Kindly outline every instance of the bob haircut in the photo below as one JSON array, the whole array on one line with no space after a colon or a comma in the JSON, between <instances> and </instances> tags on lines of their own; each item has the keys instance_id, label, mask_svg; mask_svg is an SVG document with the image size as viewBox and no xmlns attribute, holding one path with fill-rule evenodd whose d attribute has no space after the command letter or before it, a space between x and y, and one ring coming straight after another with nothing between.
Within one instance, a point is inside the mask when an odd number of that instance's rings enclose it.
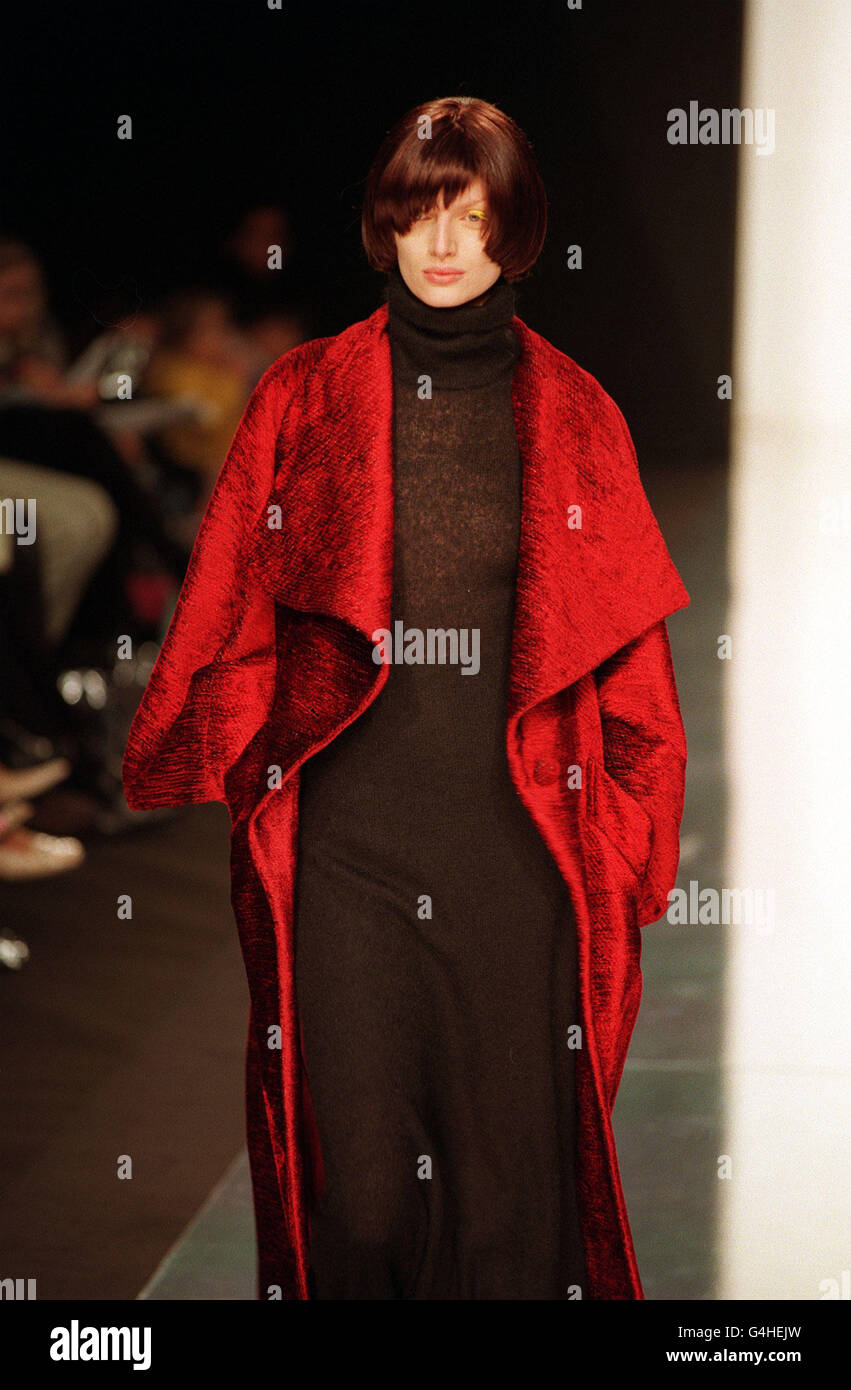
<instances>
[{"instance_id":1,"label":"bob haircut","mask_svg":"<svg viewBox=\"0 0 851 1390\"><path fill-rule=\"evenodd\" d=\"M501 267L504 280L516 281L526 277L540 254L546 231L546 194L530 142L517 124L497 107L471 96L444 98L422 104L407 112L387 134L367 175L362 214L362 240L369 263L376 270L389 272L398 264L394 233L405 236L417 215L434 207L441 192L446 207L477 177L486 185L489 211L484 248L488 257Z\"/></svg>"}]
</instances>

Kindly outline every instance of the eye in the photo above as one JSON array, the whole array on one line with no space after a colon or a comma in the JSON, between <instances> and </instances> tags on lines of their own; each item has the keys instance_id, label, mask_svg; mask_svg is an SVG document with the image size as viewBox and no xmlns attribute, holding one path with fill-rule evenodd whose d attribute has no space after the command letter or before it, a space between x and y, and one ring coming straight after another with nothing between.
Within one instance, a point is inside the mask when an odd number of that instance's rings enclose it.
<instances>
[{"instance_id":1,"label":"eye","mask_svg":"<svg viewBox=\"0 0 851 1390\"><path fill-rule=\"evenodd\" d=\"M480 210L472 210L468 212L467 216L477 222L483 223L486 219L486 216L484 212Z\"/></svg>"}]
</instances>

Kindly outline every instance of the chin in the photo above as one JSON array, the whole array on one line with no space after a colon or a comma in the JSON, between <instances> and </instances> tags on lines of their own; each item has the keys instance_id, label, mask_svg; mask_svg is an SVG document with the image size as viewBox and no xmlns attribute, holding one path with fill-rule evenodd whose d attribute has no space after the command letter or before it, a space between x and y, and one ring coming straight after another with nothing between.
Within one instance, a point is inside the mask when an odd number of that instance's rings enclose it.
<instances>
[{"instance_id":1,"label":"chin","mask_svg":"<svg viewBox=\"0 0 851 1390\"><path fill-rule=\"evenodd\" d=\"M443 287L433 285L424 280L422 288L418 296L426 303L433 307L450 307L460 305L473 297L460 288L460 284L448 285Z\"/></svg>"},{"instance_id":2,"label":"chin","mask_svg":"<svg viewBox=\"0 0 851 1390\"><path fill-rule=\"evenodd\" d=\"M479 298L489 290L494 281L470 288L473 284L468 275L453 283L442 286L432 284L421 274L418 278L417 296L424 302L433 307L450 307L459 306L472 300Z\"/></svg>"}]
</instances>

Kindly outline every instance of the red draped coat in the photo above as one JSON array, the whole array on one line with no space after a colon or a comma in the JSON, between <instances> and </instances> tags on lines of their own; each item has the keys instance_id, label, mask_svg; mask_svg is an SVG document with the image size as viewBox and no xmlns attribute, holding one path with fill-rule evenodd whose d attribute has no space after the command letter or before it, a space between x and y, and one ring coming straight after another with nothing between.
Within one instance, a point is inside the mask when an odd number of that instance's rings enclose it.
<instances>
[{"instance_id":1,"label":"red draped coat","mask_svg":"<svg viewBox=\"0 0 851 1390\"><path fill-rule=\"evenodd\" d=\"M247 1135L256 1213L259 1296L306 1300L311 1203L322 1186L322 1161L304 1064L294 985L293 912L300 768L378 698L391 667L372 661L374 630L390 627L393 566L392 380L386 305L338 335L297 346L268 369L251 396L204 516L170 626L132 726L124 758L124 789L131 809L222 801L230 814L232 900L250 991L246 1076ZM513 784L568 886L577 926L581 1045L577 1053L578 1191L591 1299L643 1298L617 1162L611 1115L641 997L641 928L662 916L677 871L686 751L665 620L689 601L645 497L628 429L617 407L593 377L515 316L520 348L511 391L524 480L504 747Z\"/></svg>"}]
</instances>

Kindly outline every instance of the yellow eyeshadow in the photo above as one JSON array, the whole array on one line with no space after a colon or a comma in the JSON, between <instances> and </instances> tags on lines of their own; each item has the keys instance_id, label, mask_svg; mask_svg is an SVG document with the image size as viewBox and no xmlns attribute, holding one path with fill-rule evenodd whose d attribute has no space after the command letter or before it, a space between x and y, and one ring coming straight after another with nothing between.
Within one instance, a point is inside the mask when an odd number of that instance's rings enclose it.
<instances>
[{"instance_id":1,"label":"yellow eyeshadow","mask_svg":"<svg viewBox=\"0 0 851 1390\"><path fill-rule=\"evenodd\" d=\"M487 216L483 209L470 209L462 215L465 217L473 217L481 221L487 220ZM415 221L426 219L432 215L430 210L424 210L414 216Z\"/></svg>"}]
</instances>

